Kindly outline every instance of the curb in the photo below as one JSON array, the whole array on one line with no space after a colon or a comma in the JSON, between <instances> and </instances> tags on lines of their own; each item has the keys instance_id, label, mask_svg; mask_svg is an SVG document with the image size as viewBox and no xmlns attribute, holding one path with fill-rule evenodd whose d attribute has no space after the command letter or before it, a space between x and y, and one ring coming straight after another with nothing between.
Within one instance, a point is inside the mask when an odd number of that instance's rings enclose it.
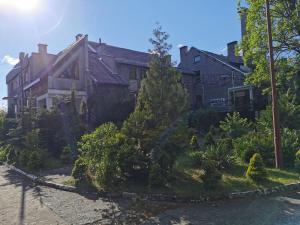
<instances>
[{"instance_id":1,"label":"curb","mask_svg":"<svg viewBox=\"0 0 300 225\"><path fill-rule=\"evenodd\" d=\"M39 177L25 172L20 169L19 169L12 165L6 164L6 166L10 169L11 169L16 172L26 177L32 181L33 182L40 185L46 186L48 187L57 189L72 192L77 192L77 188L72 186L65 185L52 182L41 179Z\"/></svg>"},{"instance_id":2,"label":"curb","mask_svg":"<svg viewBox=\"0 0 300 225\"><path fill-rule=\"evenodd\" d=\"M251 197L266 196L287 191L300 190L300 182L297 183L285 184L270 188L258 189L242 192L236 192L222 195L210 196L200 196L197 198L177 196L178 195L154 194L143 194L127 192L117 193L112 193L105 191L100 191L96 194L100 197L121 198L136 201L140 200L143 201L158 201L180 203L187 203L196 204L206 202L223 200L247 198ZM43 180L36 176L25 172L19 169L14 166L6 164L6 166L16 172L21 174L37 184L60 190L71 192L79 192L76 187L60 184Z\"/></svg>"}]
</instances>

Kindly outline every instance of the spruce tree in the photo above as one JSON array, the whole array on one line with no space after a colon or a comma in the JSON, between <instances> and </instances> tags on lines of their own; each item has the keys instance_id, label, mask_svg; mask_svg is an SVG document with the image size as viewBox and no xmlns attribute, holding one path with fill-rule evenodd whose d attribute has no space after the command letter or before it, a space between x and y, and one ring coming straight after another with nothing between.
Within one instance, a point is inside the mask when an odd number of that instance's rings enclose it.
<instances>
[{"instance_id":1,"label":"spruce tree","mask_svg":"<svg viewBox=\"0 0 300 225\"><path fill-rule=\"evenodd\" d=\"M159 168L164 169L159 173L163 175L166 170L170 171L174 161L175 153L180 147L177 146L176 140L180 140L180 137L172 141L172 145L167 140L171 140L171 136L178 135L179 125L182 131L182 122L181 118L186 108L186 101L187 97L186 92L181 82L181 75L173 66L169 52L172 46L167 43L169 36L166 32L162 31L162 27L158 25L153 31L154 38L149 39L153 46L150 51L151 57L150 67L146 77L142 81L135 110L125 122L122 131L134 146L133 148L137 157L133 157L131 150L132 168L140 168L143 173L151 170L151 165L155 165L159 164Z\"/></svg>"}]
</instances>

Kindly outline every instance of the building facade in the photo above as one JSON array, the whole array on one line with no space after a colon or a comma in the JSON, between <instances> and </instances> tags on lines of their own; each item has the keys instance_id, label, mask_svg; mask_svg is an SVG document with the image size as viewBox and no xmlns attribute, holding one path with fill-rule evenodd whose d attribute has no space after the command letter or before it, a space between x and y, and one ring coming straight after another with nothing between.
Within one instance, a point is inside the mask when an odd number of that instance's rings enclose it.
<instances>
[{"instance_id":1,"label":"building facade","mask_svg":"<svg viewBox=\"0 0 300 225\"><path fill-rule=\"evenodd\" d=\"M47 44L38 44L38 52L30 54L20 53L19 57L20 61L6 76L8 91L8 115L17 115L25 106L32 105L37 108L50 109L67 97L74 91L78 110L82 104L86 104L88 111L88 121L97 124L108 121L123 121L133 109L141 81L146 75L151 58L151 54L113 46L100 42L89 41L88 36L79 34L71 45L57 54L50 54L47 50ZM242 57L234 55L236 42L228 43L228 55L224 56L201 50L194 47L188 49L187 45L180 49L180 63L177 68L182 74L182 82L188 92L192 110L202 107L212 107L220 111L229 112L237 109L237 104L249 107L253 99L253 90L251 86L244 86L244 79L249 70L243 66Z\"/></svg>"}]
</instances>

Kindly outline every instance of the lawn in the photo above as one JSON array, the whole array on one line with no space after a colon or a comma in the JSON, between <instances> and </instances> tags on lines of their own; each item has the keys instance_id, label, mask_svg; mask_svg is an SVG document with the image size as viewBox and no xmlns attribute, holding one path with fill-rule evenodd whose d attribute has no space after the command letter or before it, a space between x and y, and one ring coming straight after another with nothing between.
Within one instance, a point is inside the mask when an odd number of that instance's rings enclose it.
<instances>
[{"instance_id":1,"label":"lawn","mask_svg":"<svg viewBox=\"0 0 300 225\"><path fill-rule=\"evenodd\" d=\"M228 170L223 172L222 180L218 186L213 190L205 190L200 177L203 171L200 169L190 167L184 159L178 163L177 163L174 175L168 182L165 187L157 188L149 188L146 183L137 182L133 180L118 184L109 188L109 191L118 192L127 191L125 192L148 193L158 193L193 197L219 195L234 192L253 190L255 189L272 187L285 184L300 182L300 176L295 171L288 169L283 169L281 170L273 168L267 168L268 174L268 179L262 184L258 185L245 177L245 174L247 169L247 165L243 163L237 163ZM74 185L74 182L70 181L65 184ZM99 190L100 186L95 185Z\"/></svg>"}]
</instances>

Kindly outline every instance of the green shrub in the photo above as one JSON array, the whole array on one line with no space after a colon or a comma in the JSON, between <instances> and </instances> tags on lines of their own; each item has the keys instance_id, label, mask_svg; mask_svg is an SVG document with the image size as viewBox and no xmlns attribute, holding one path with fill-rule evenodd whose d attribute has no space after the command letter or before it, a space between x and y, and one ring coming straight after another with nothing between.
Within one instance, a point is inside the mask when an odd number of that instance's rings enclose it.
<instances>
[{"instance_id":1,"label":"green shrub","mask_svg":"<svg viewBox=\"0 0 300 225\"><path fill-rule=\"evenodd\" d=\"M208 132L210 127L213 126L218 126L220 119L221 119L219 115L215 110L211 109L199 109L191 115L190 122L191 127L202 130L202 131L207 132Z\"/></svg>"},{"instance_id":2,"label":"green shrub","mask_svg":"<svg viewBox=\"0 0 300 225\"><path fill-rule=\"evenodd\" d=\"M164 185L166 180L162 173L162 169L158 163L152 165L150 169L149 176L149 183L150 187L158 187Z\"/></svg>"},{"instance_id":3,"label":"green shrub","mask_svg":"<svg viewBox=\"0 0 300 225\"><path fill-rule=\"evenodd\" d=\"M299 174L300 172L300 150L298 150L295 156L295 161L294 166L295 164L295 168Z\"/></svg>"},{"instance_id":4,"label":"green shrub","mask_svg":"<svg viewBox=\"0 0 300 225\"><path fill-rule=\"evenodd\" d=\"M72 157L71 152L72 154L70 146L65 146L62 151L61 156L60 154L60 159L61 159L63 163L70 163L72 161Z\"/></svg>"},{"instance_id":5,"label":"green shrub","mask_svg":"<svg viewBox=\"0 0 300 225\"><path fill-rule=\"evenodd\" d=\"M201 167L204 160L206 160L206 157L204 152L200 151L195 151L197 152L191 152L189 153L190 163L192 167Z\"/></svg>"},{"instance_id":6,"label":"green shrub","mask_svg":"<svg viewBox=\"0 0 300 225\"><path fill-rule=\"evenodd\" d=\"M251 131L252 124L245 118L242 118L238 112L235 112L231 114L228 113L225 119L223 119L225 120L220 122L220 127L229 137L233 138L237 138L242 136L246 134Z\"/></svg>"},{"instance_id":7,"label":"green shrub","mask_svg":"<svg viewBox=\"0 0 300 225\"><path fill-rule=\"evenodd\" d=\"M212 160L207 160L203 162L202 168L204 172L204 173L201 177L205 189L215 189L218 185L222 177L222 175L217 168L216 162Z\"/></svg>"},{"instance_id":8,"label":"green shrub","mask_svg":"<svg viewBox=\"0 0 300 225\"><path fill-rule=\"evenodd\" d=\"M0 149L0 163L3 163L7 161L7 157L11 148L11 146L9 145L3 145L5 146L1 146Z\"/></svg>"},{"instance_id":9,"label":"green shrub","mask_svg":"<svg viewBox=\"0 0 300 225\"><path fill-rule=\"evenodd\" d=\"M199 150L199 146L197 136L195 135L193 135L190 141L190 145L192 150L195 151Z\"/></svg>"},{"instance_id":10,"label":"green shrub","mask_svg":"<svg viewBox=\"0 0 300 225\"><path fill-rule=\"evenodd\" d=\"M204 144L207 145L214 145L215 143L214 137L211 131L209 131L204 137Z\"/></svg>"},{"instance_id":11,"label":"green shrub","mask_svg":"<svg viewBox=\"0 0 300 225\"><path fill-rule=\"evenodd\" d=\"M267 177L267 173L261 156L259 153L255 153L250 160L250 161L246 174L247 178L249 178L255 182L260 182L264 181Z\"/></svg>"},{"instance_id":12,"label":"green shrub","mask_svg":"<svg viewBox=\"0 0 300 225\"><path fill-rule=\"evenodd\" d=\"M300 143L299 134L300 133L295 130L293 130L286 128L284 128L281 133L282 147L282 151L284 166L287 167L293 167L297 151L300 147Z\"/></svg>"},{"instance_id":13,"label":"green shrub","mask_svg":"<svg viewBox=\"0 0 300 225\"><path fill-rule=\"evenodd\" d=\"M273 166L274 164L274 156L273 139L272 134L268 133L263 134L259 133L251 132L241 137L234 140L233 141L233 147L235 156L240 159L247 163L249 163L250 159L253 155L254 153L258 153L262 156L263 160L266 165Z\"/></svg>"},{"instance_id":14,"label":"green shrub","mask_svg":"<svg viewBox=\"0 0 300 225\"><path fill-rule=\"evenodd\" d=\"M41 168L43 164L43 160L42 153L43 152L36 150L32 151L29 151L28 160L25 165L26 165L26 167L30 170L35 170Z\"/></svg>"},{"instance_id":15,"label":"green shrub","mask_svg":"<svg viewBox=\"0 0 300 225\"><path fill-rule=\"evenodd\" d=\"M86 179L86 176L87 164L83 158L79 157L75 162L72 170L71 176L77 181L82 181Z\"/></svg>"},{"instance_id":16,"label":"green shrub","mask_svg":"<svg viewBox=\"0 0 300 225\"><path fill-rule=\"evenodd\" d=\"M207 158L211 160L215 161L218 169L226 169L230 167L234 162L234 157L233 159L232 151L230 143L227 143L229 142L224 140L219 142L215 145L212 145L207 148L205 152Z\"/></svg>"}]
</instances>

